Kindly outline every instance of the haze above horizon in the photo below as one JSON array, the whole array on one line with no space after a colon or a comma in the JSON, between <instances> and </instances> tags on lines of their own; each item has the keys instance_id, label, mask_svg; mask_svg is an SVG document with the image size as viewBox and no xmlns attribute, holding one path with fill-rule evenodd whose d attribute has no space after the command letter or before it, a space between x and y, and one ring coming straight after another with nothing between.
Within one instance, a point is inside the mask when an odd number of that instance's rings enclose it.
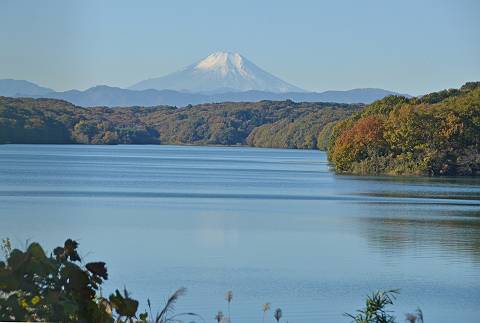
<instances>
[{"instance_id":1,"label":"haze above horizon","mask_svg":"<svg viewBox=\"0 0 480 323\"><path fill-rule=\"evenodd\" d=\"M45 2L11 1L0 1L0 78L24 79L59 90L82 89L101 84L126 88L144 79L159 77L180 70L214 52L226 50L240 53L271 73L290 83L310 91L341 90L356 88L382 88L416 95L446 88L457 87L466 82L480 80L480 2L472 0L452 1L407 1L399 2L371 1L302 1L290 2L268 1L245 1L235 4L223 1L192 2L184 1L169 2L145 1L140 3L131 1L98 1L67 2L54 0Z\"/></svg>"}]
</instances>

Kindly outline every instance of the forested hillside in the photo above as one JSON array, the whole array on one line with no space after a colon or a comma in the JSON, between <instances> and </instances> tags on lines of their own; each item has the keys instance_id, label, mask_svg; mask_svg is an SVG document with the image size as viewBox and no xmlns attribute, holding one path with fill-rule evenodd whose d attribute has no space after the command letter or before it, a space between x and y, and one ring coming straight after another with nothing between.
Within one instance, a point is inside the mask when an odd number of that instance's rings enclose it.
<instances>
[{"instance_id":1,"label":"forested hillside","mask_svg":"<svg viewBox=\"0 0 480 323\"><path fill-rule=\"evenodd\" d=\"M417 175L474 175L480 173L480 82L470 82L458 89L446 90L429 94L419 98L408 99L403 97L391 96L375 102L368 106L361 112L337 123L333 128L333 134L330 139L329 158L334 164L337 171L358 174L394 174Z\"/></svg>"},{"instance_id":2,"label":"forested hillside","mask_svg":"<svg viewBox=\"0 0 480 323\"><path fill-rule=\"evenodd\" d=\"M247 143L252 146L259 147L280 147L310 149L325 149L324 137L322 131L329 126L332 122L346 118L352 114L352 109L348 109L344 107L325 107L325 108L300 114L297 116L292 115L292 117L282 118L275 122L262 125L253 129L247 139Z\"/></svg>"},{"instance_id":3,"label":"forested hillside","mask_svg":"<svg viewBox=\"0 0 480 323\"><path fill-rule=\"evenodd\" d=\"M229 103L205 104L180 108L164 106L149 108L140 107L112 108L101 107L87 108L75 106L65 101L50 99L37 99L0 97L0 143L73 143L96 144L186 144L239 145L248 144L261 147L316 148L319 134L325 124L344 118L361 109L361 105L353 105L330 103L295 103L291 101L263 101L255 103Z\"/></svg>"}]
</instances>

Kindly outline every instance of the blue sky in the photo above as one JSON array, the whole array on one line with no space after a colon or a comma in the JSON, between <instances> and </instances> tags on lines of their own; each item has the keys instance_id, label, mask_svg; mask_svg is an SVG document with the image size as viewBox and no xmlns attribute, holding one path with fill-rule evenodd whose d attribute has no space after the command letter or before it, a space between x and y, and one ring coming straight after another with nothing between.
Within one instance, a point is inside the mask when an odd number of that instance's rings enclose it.
<instances>
[{"instance_id":1,"label":"blue sky","mask_svg":"<svg viewBox=\"0 0 480 323\"><path fill-rule=\"evenodd\" d=\"M81 89L100 84L125 87L143 79L164 75L197 61L212 52L222 50L236 51L266 70L289 82L309 90L348 89L362 87L378 87L416 95L434 90L458 86L467 81L480 80L480 0L394 1L381 0L291 1L207 1L84 1L41 1L1 0L0 5L0 78L26 79L58 90Z\"/></svg>"}]
</instances>

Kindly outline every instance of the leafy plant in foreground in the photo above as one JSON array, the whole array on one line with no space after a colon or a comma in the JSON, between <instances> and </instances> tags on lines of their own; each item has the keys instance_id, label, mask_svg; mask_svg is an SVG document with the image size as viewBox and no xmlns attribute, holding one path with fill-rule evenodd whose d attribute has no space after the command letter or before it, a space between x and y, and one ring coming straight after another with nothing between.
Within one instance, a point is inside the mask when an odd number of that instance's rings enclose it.
<instances>
[{"instance_id":1,"label":"leafy plant in foreground","mask_svg":"<svg viewBox=\"0 0 480 323\"><path fill-rule=\"evenodd\" d=\"M377 291L368 296L366 300L365 308L358 310L356 315L345 313L346 316L352 318L352 322L357 323L395 323L395 318L387 308L389 305L393 305L393 301L396 299L396 295L400 292L397 290L390 290L388 291Z\"/></svg>"},{"instance_id":2,"label":"leafy plant in foreground","mask_svg":"<svg viewBox=\"0 0 480 323\"><path fill-rule=\"evenodd\" d=\"M69 239L65 241L64 246L55 248L53 255L47 256L40 244L34 242L29 245L25 251L17 249L10 249L6 258L6 262L0 262L0 320L9 321L13 320L22 321L49 321L64 322L68 321L87 322L112 322L112 316L103 298L97 296L101 283L108 278L105 263L101 262L89 263L83 268L80 263L80 258L77 251L78 243L73 240Z\"/></svg>"},{"instance_id":3,"label":"leafy plant in foreground","mask_svg":"<svg viewBox=\"0 0 480 323\"><path fill-rule=\"evenodd\" d=\"M28 245L25 251L12 248L9 239L3 239L2 250L5 255L5 261L0 261L0 321L37 321L101 323L152 322L158 323L181 322L180 316L188 316L203 319L194 313L187 313L173 314L175 304L179 297L185 294L186 289L182 288L172 294L161 311L154 318L152 314L149 300L150 318L147 313L138 313L139 302L131 297L126 289L121 292L117 290L107 298L101 296L100 289L103 282L109 278L105 262L89 262L83 266L81 258L77 252L78 243L71 239L66 240L63 246L55 248L48 257L39 243L34 242Z\"/></svg>"},{"instance_id":4,"label":"leafy plant in foreground","mask_svg":"<svg viewBox=\"0 0 480 323\"><path fill-rule=\"evenodd\" d=\"M395 289L396 290L381 291L377 291L368 296L367 297L365 306L363 309L357 310L357 315L346 313L344 315L352 319L351 323L396 323L395 318L392 314L392 311L388 310L388 306L392 305L399 291ZM405 314L406 321L413 323L424 323L423 313L419 307L414 313L409 313Z\"/></svg>"}]
</instances>

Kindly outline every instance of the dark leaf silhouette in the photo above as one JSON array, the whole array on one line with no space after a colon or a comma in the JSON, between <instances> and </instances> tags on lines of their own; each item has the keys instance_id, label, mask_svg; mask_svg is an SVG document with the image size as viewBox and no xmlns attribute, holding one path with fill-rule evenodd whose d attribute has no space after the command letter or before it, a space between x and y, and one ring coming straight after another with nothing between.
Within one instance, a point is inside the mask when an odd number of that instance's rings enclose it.
<instances>
[{"instance_id":1,"label":"dark leaf silhouette","mask_svg":"<svg viewBox=\"0 0 480 323\"><path fill-rule=\"evenodd\" d=\"M86 268L93 274L98 276L106 280L108 279L108 275L106 266L105 262L91 262L86 264Z\"/></svg>"},{"instance_id":2,"label":"dark leaf silhouette","mask_svg":"<svg viewBox=\"0 0 480 323\"><path fill-rule=\"evenodd\" d=\"M277 322L279 322L283 315L282 310L279 308L277 308L274 313L274 317Z\"/></svg>"},{"instance_id":3,"label":"dark leaf silhouette","mask_svg":"<svg viewBox=\"0 0 480 323\"><path fill-rule=\"evenodd\" d=\"M130 298L126 289L125 288L123 296L117 288L114 294L111 294L109 298L113 308L114 308L120 317L133 318L136 316L137 309L139 304L137 300Z\"/></svg>"}]
</instances>

